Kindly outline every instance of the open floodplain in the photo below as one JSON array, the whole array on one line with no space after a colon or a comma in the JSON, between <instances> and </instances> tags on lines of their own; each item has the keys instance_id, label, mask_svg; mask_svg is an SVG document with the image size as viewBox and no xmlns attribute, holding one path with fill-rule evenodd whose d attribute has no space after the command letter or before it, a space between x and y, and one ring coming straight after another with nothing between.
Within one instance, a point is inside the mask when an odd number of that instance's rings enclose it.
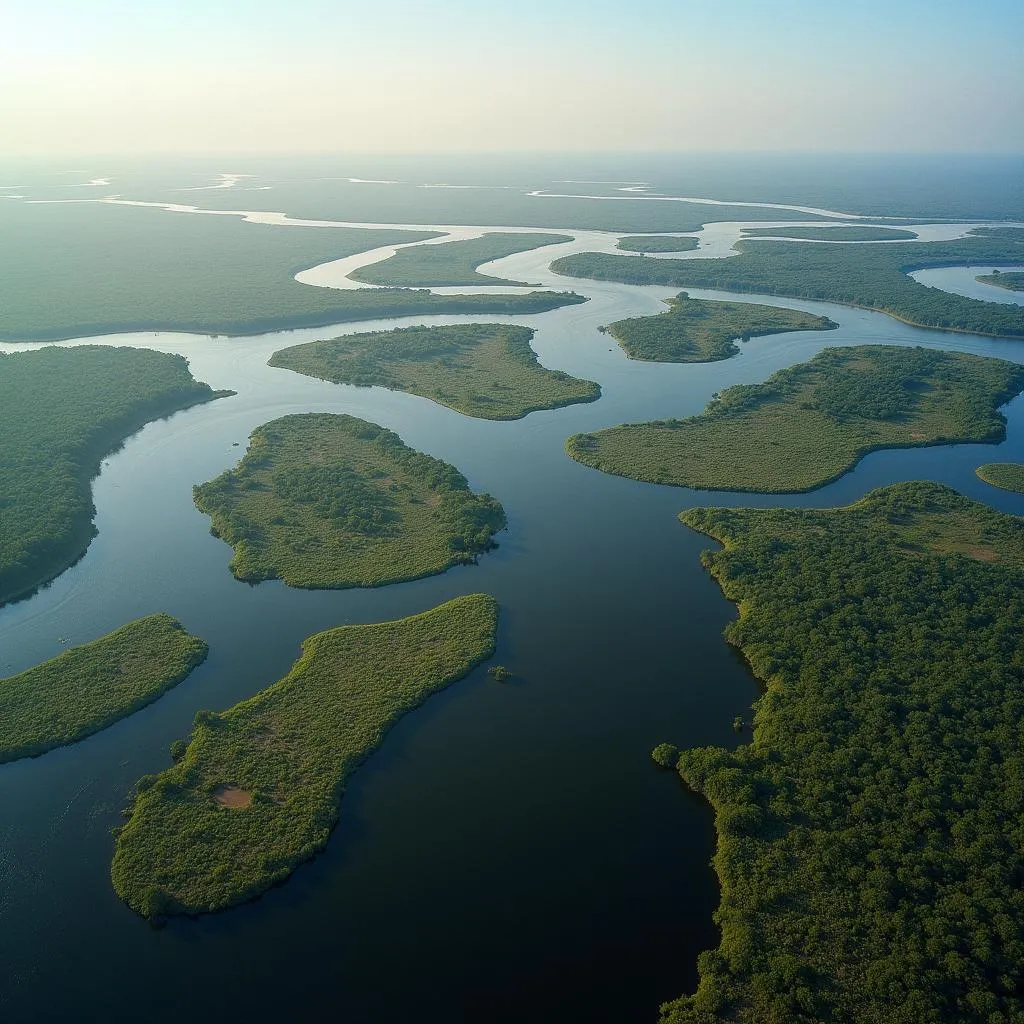
<instances>
[{"instance_id":1,"label":"open floodplain","mask_svg":"<svg viewBox=\"0 0 1024 1024\"><path fill-rule=\"evenodd\" d=\"M228 338L163 332L95 337L88 341L184 354L196 379L236 394L147 425L106 461L94 485L97 535L81 560L34 597L0 609L0 676L14 674L142 616L165 611L210 645L207 661L157 702L80 743L0 768L0 1015L7 1021L86 1019L180 1021L200 1010L208 1018L335 1017L355 1021L651 1021L660 1002L695 989L697 955L718 943L711 807L649 761L655 744L736 746L733 718L748 715L758 683L720 634L736 613L698 560L711 541L677 522L677 513L695 505L824 508L849 504L877 486L917 478L943 483L1003 511L1024 513L1024 495L990 487L974 474L979 464L1024 460L1024 395L1008 403L1005 442L873 452L833 483L803 495L734 494L647 484L594 471L564 455L566 437L626 423L691 416L730 384L757 383L834 345L916 345L1024 362L1024 342L919 329L879 313L823 302L688 288L694 298L767 303L827 317L839 328L754 338L731 360L692 365L633 362L599 326L660 312L679 289L562 278L548 270L553 257L595 250L596 233L575 232L575 241L515 254L486 266L485 274L585 296L588 302L530 315L408 317ZM332 627L402 618L474 592L491 594L502 608L495 657L513 676L500 685L480 667L401 720L348 784L337 827L324 853L253 904L152 930L117 898L110 883L111 835L138 777L170 767L169 744L188 735L196 710L228 708L286 675L306 637ZM193 504L192 488L236 465L254 428L280 416L313 412L345 413L392 429L411 447L458 467L473 490L494 495L509 518L496 550L440 575L371 590L303 591L272 581L249 586L228 571L232 553ZM600 400L503 421L473 419L424 398L398 391L337 385L266 364L279 349L346 334L478 321L528 326L541 365L601 385ZM701 259L740 234L739 224L717 224L702 232ZM1014 293L980 285L989 301L1014 302ZM966 229L945 224L946 238Z\"/></svg>"}]
</instances>

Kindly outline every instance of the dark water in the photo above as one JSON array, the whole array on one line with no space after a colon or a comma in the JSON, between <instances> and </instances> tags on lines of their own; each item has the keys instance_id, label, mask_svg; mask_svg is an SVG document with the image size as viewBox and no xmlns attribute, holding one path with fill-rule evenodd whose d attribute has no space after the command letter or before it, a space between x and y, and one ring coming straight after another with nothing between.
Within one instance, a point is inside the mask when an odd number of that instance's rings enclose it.
<instances>
[{"instance_id":1,"label":"dark water","mask_svg":"<svg viewBox=\"0 0 1024 1024\"><path fill-rule=\"evenodd\" d=\"M0 609L0 672L16 671L149 611L170 611L212 645L208 662L158 703L83 743L0 769L0 1016L6 1022L65 1020L261 1020L328 1017L357 1022L652 1021L659 1002L693 988L697 952L716 943L711 811L648 760L655 743L733 744L730 723L756 696L755 681L720 636L734 612L698 564L707 541L677 523L677 511L692 504L843 505L878 485L918 476L947 482L1000 508L1024 513L1024 498L987 488L972 473L981 462L1024 457L1024 401L1011 403L1008 442L873 454L844 479L811 495L787 498L697 493L613 478L574 464L561 451L566 435L619 422L692 413L728 383L758 380L831 344L886 342L947 347L1024 361L1024 344L920 331L875 314L818 303L785 303L832 316L841 331L755 339L736 360L692 367L631 363L593 327L623 316L655 312L667 290L573 282L592 302L522 320L539 328L535 343L543 363L602 382L602 401L504 423L473 421L413 396L332 386L263 365L274 348L341 331L303 331L268 339L208 340L169 335L122 339L186 353L197 376L239 395L150 425L110 459L95 486L99 534L83 561L30 601ZM351 783L329 849L259 901L223 914L152 930L119 902L109 886L110 831L134 779L169 765L168 744L186 734L196 709L225 707L281 677L307 634L336 624L398 617L475 590L493 593L503 606L497 658L516 674L504 685L477 671L405 718ZM504 503L510 522L498 551L444 576L373 591L301 592L273 583L249 588L226 571L230 553L191 504L190 487L234 463L250 429L278 414L327 408L367 417L397 430L408 443L452 462Z\"/></svg>"}]
</instances>

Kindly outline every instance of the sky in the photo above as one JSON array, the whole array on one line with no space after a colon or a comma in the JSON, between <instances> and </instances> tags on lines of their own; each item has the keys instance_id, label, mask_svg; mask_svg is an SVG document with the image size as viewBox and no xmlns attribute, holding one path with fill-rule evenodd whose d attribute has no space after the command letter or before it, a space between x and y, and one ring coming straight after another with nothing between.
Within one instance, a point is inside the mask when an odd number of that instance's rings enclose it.
<instances>
[{"instance_id":1,"label":"sky","mask_svg":"<svg viewBox=\"0 0 1024 1024\"><path fill-rule=\"evenodd\" d=\"M717 151L801 151L1024 152L1024 0L614 0L329 0L174 0L0 0L0 155L292 152Z\"/></svg>"}]
</instances>

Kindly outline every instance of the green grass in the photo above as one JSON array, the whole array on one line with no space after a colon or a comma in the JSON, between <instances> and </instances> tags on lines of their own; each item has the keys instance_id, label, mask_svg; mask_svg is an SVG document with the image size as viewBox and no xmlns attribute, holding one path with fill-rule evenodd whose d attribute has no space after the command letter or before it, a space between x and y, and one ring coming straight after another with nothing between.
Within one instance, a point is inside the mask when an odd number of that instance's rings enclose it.
<instances>
[{"instance_id":1,"label":"green grass","mask_svg":"<svg viewBox=\"0 0 1024 1024\"><path fill-rule=\"evenodd\" d=\"M26 595L58 575L83 555L95 534L90 482L99 471L101 459L149 421L220 396L193 379L182 356L128 348L82 346L68 349L52 348L0 356L0 604Z\"/></svg>"},{"instance_id":2,"label":"green grass","mask_svg":"<svg viewBox=\"0 0 1024 1024\"><path fill-rule=\"evenodd\" d=\"M734 386L721 393L700 415L686 419L622 425L590 434L573 435L566 443L567 452L577 461L613 474L651 482L705 489L782 493L812 490L849 471L865 453L877 449L972 441L999 441L1005 436L1005 420L996 409L1024 388L1024 367L1001 360L921 348L862 346L824 350L808 362L777 372L763 384Z\"/></svg>"},{"instance_id":3,"label":"green grass","mask_svg":"<svg viewBox=\"0 0 1024 1024\"><path fill-rule=\"evenodd\" d=\"M688 288L706 288L832 301L880 311L915 326L995 336L1024 337L1024 306L975 300L926 286L907 276L911 270L962 264L1013 264L1024 262L1024 230L1008 229L978 230L969 237L947 242L896 243L884 245L834 245L748 239L736 244L739 254L728 258L693 260L652 259L585 252L553 261L554 272L576 277Z\"/></svg>"},{"instance_id":4,"label":"green grass","mask_svg":"<svg viewBox=\"0 0 1024 1024\"><path fill-rule=\"evenodd\" d=\"M17 675L0 680L0 763L35 756L94 734L151 703L190 674L206 658L207 644L187 633L179 623L168 615L158 614L138 619L99 639L67 651L54 658Z\"/></svg>"},{"instance_id":5,"label":"green grass","mask_svg":"<svg viewBox=\"0 0 1024 1024\"><path fill-rule=\"evenodd\" d=\"M663 1024L687 1024L843 1021L847 1024L988 1024L1021 1020L1024 953L1024 760L1019 733L1024 714L1024 523L931 483L906 483L876 491L843 510L695 509L682 513L684 523L725 543L725 550L705 554L705 564L741 612L725 637L743 653L766 690L756 704L752 741L733 751L712 748L684 750L677 765L684 781L713 805L718 838L714 866L721 883L720 946L699 956L697 993L663 1007Z\"/></svg>"},{"instance_id":6,"label":"green grass","mask_svg":"<svg viewBox=\"0 0 1024 1024\"><path fill-rule=\"evenodd\" d=\"M293 274L315 265L380 246L432 237L436 232L272 226L245 223L238 217L181 214L155 209L92 204L31 204L2 200L0 214L0 341L50 340L130 331L169 330L235 335L383 317L428 314L540 312L584 299L553 292L490 296L438 296L425 291L370 289L342 291L299 284Z\"/></svg>"},{"instance_id":7,"label":"green grass","mask_svg":"<svg viewBox=\"0 0 1024 1024\"><path fill-rule=\"evenodd\" d=\"M306 639L301 656L284 679L223 713L200 712L183 758L168 771L140 780L129 820L118 835L111 873L115 890L135 911L149 917L220 910L257 896L323 849L333 828L348 777L380 744L386 732L401 716L458 679L494 652L498 612L494 598L480 594L457 598L430 611L392 622L337 627Z\"/></svg>"},{"instance_id":8,"label":"green grass","mask_svg":"<svg viewBox=\"0 0 1024 1024\"><path fill-rule=\"evenodd\" d=\"M1016 463L988 463L977 468L976 473L980 479L993 486L1006 490L1024 493L1024 464Z\"/></svg>"},{"instance_id":9,"label":"green grass","mask_svg":"<svg viewBox=\"0 0 1024 1024\"><path fill-rule=\"evenodd\" d=\"M606 328L632 359L667 362L705 362L726 359L739 352L734 340L802 330L830 330L839 326L829 319L800 311L764 305L695 299L683 292L669 302L670 311L658 315L617 321Z\"/></svg>"},{"instance_id":10,"label":"green grass","mask_svg":"<svg viewBox=\"0 0 1024 1024\"><path fill-rule=\"evenodd\" d=\"M699 242L696 237L684 237L660 235L644 235L642 236L627 236L619 239L616 247L621 250L639 253L681 252L694 250L698 248Z\"/></svg>"},{"instance_id":11,"label":"green grass","mask_svg":"<svg viewBox=\"0 0 1024 1024\"><path fill-rule=\"evenodd\" d=\"M916 232L907 230L881 227L852 225L841 226L803 227L796 226L790 227L743 228L743 234L748 237L770 237L822 241L862 242L913 239L918 237Z\"/></svg>"},{"instance_id":12,"label":"green grass","mask_svg":"<svg viewBox=\"0 0 1024 1024\"><path fill-rule=\"evenodd\" d=\"M236 577L249 583L280 577L288 586L311 588L373 587L439 573L454 565L472 562L478 554L494 546L492 536L505 526L504 510L490 495L473 493L455 467L405 446L398 435L375 424L346 415L301 414L270 421L252 433L248 451L237 467L194 489L197 508L212 517L212 531L236 549L230 567Z\"/></svg>"},{"instance_id":13,"label":"green grass","mask_svg":"<svg viewBox=\"0 0 1024 1024\"><path fill-rule=\"evenodd\" d=\"M977 276L976 281L1013 291L1024 291L1024 272L1002 272L995 270L990 274Z\"/></svg>"},{"instance_id":14,"label":"green grass","mask_svg":"<svg viewBox=\"0 0 1024 1024\"><path fill-rule=\"evenodd\" d=\"M507 285L524 284L477 273L477 268L482 264L516 253L544 246L571 241L571 236L545 233L488 233L475 239L403 248L386 260L356 270L350 275L351 279L371 284L404 287L433 287L498 284Z\"/></svg>"},{"instance_id":15,"label":"green grass","mask_svg":"<svg viewBox=\"0 0 1024 1024\"><path fill-rule=\"evenodd\" d=\"M541 367L530 344L534 331L526 327L497 324L465 324L453 326L415 327L352 335L292 347L274 353L269 364L337 383L384 387L423 396L469 416L501 420L518 419L535 410L548 409L599 399L601 391L597 384Z\"/></svg>"}]
</instances>

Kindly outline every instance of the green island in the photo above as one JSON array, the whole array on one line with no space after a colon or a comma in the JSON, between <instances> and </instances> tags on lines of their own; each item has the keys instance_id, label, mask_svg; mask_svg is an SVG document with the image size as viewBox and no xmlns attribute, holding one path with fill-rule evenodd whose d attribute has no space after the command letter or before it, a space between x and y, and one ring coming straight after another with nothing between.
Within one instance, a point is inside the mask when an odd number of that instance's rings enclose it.
<instances>
[{"instance_id":1,"label":"green island","mask_svg":"<svg viewBox=\"0 0 1024 1024\"><path fill-rule=\"evenodd\" d=\"M190 215L157 209L88 203L38 204L0 201L0 296L0 341L47 341L131 331L175 330L226 335L239 335L360 320L423 314L520 314L541 312L585 300L579 295L544 291L506 295L440 295L408 289L337 290L301 284L293 275L318 264L382 246L433 237L437 233L374 229L276 226L247 223L237 216Z\"/></svg>"},{"instance_id":2,"label":"green island","mask_svg":"<svg viewBox=\"0 0 1024 1024\"><path fill-rule=\"evenodd\" d=\"M682 292L669 302L670 310L661 314L618 321L603 329L617 340L630 359L679 363L716 361L731 357L740 351L734 340L794 331L835 329L839 326L829 319L804 312L766 305L695 299Z\"/></svg>"},{"instance_id":3,"label":"green island","mask_svg":"<svg viewBox=\"0 0 1024 1024\"><path fill-rule=\"evenodd\" d=\"M1024 493L1024 464L1016 463L989 463L978 467L975 472L979 478L990 485L1006 490Z\"/></svg>"},{"instance_id":4,"label":"green island","mask_svg":"<svg viewBox=\"0 0 1024 1024\"><path fill-rule=\"evenodd\" d=\"M184 357L153 351L92 345L69 348L54 347L0 356L0 605L27 595L65 570L84 554L94 534L91 482L99 471L102 459L148 422L226 394L194 380Z\"/></svg>"},{"instance_id":5,"label":"green island","mask_svg":"<svg viewBox=\"0 0 1024 1024\"><path fill-rule=\"evenodd\" d=\"M545 246L571 241L573 236L545 233L487 233L478 238L437 244L412 246L401 249L388 259L355 270L349 277L353 280L371 284L398 287L436 287L470 285L524 285L524 282L511 281L478 273L477 268L482 264L520 252Z\"/></svg>"},{"instance_id":6,"label":"green island","mask_svg":"<svg viewBox=\"0 0 1024 1024\"><path fill-rule=\"evenodd\" d=\"M768 237L818 241L861 242L907 240L917 238L917 233L909 230L872 226L848 225L839 226L801 226L753 228L743 228L743 234L747 237Z\"/></svg>"},{"instance_id":7,"label":"green island","mask_svg":"<svg viewBox=\"0 0 1024 1024\"><path fill-rule=\"evenodd\" d=\"M491 537L507 524L502 506L490 495L471 492L464 477L453 466L407 447L394 432L351 415L293 414L270 422L253 431L248 450L237 467L194 489L195 505L212 518L211 531L235 549L229 568L238 579L252 583L278 577L291 587L316 588L374 587L440 573L454 565L468 563L495 545Z\"/></svg>"},{"instance_id":8,"label":"green island","mask_svg":"<svg viewBox=\"0 0 1024 1024\"><path fill-rule=\"evenodd\" d=\"M423 396L471 417L501 420L518 419L533 411L598 400L602 392L598 384L541 366L530 344L534 331L528 327L497 324L462 324L431 327L417 326L386 331L348 335L284 349L273 354L268 364L333 382L363 386L379 386Z\"/></svg>"},{"instance_id":9,"label":"green island","mask_svg":"<svg viewBox=\"0 0 1024 1024\"><path fill-rule=\"evenodd\" d=\"M693 236L644 235L642 236L628 236L620 238L617 243L616 248L624 251L640 253L684 252L697 249L700 241Z\"/></svg>"},{"instance_id":10,"label":"green island","mask_svg":"<svg viewBox=\"0 0 1024 1024\"><path fill-rule=\"evenodd\" d=\"M1005 420L997 408L1024 388L1024 367L1002 360L917 347L861 346L825 349L809 361L780 371L761 384L732 386L713 399L702 414L686 419L622 425L568 438L565 449L575 460L609 473L645 481L702 489L788 493L812 490L844 474L871 450L962 442L997 442L1005 437Z\"/></svg>"},{"instance_id":11,"label":"green island","mask_svg":"<svg viewBox=\"0 0 1024 1024\"><path fill-rule=\"evenodd\" d=\"M741 613L724 634L746 657L765 690L756 705L752 739L735 750L708 748L682 750L677 767L684 782L713 806L718 845L713 864L721 884L719 947L700 954L697 992L662 1007L662 1024L692 1024L842 1021L851 1024L991 1023L1021 1020L1021 965L1024 961L1024 756L1019 739L1024 709L1024 519L1002 514L933 483L911 482L876 490L853 506L832 510L695 508L681 514L683 523L724 543L724 550L705 553L703 562Z\"/></svg>"},{"instance_id":12,"label":"green island","mask_svg":"<svg viewBox=\"0 0 1024 1024\"><path fill-rule=\"evenodd\" d=\"M1004 272L994 269L990 274L976 276L978 282L1014 291L1024 291L1024 272L1008 271Z\"/></svg>"},{"instance_id":13,"label":"green island","mask_svg":"<svg viewBox=\"0 0 1024 1024\"><path fill-rule=\"evenodd\" d=\"M158 614L136 620L101 638L69 650L37 666L0 681L0 763L37 756L55 748L81 740L148 705L185 678L207 657L207 644L186 632L170 615Z\"/></svg>"},{"instance_id":14,"label":"green island","mask_svg":"<svg viewBox=\"0 0 1024 1024\"><path fill-rule=\"evenodd\" d=\"M921 284L908 275L914 270L965 264L1024 263L1024 231L1015 228L978 229L966 238L943 242L894 243L883 245L835 245L749 239L736 242L737 255L725 258L696 260L651 259L590 252L571 255L554 261L550 269L562 275L635 284L656 284L687 288L704 288L823 300L880 311L915 326L1001 337L1024 337L1024 306L972 299Z\"/></svg>"},{"instance_id":15,"label":"green island","mask_svg":"<svg viewBox=\"0 0 1024 1024\"><path fill-rule=\"evenodd\" d=\"M499 607L491 596L477 594L455 599L426 612L392 622L337 627L309 637L287 677L222 713L199 712L189 743L173 768L140 780L129 819L118 834L111 872L115 891L137 912L148 917L217 911L260 895L326 846L349 775L381 744L387 730L403 715L466 674L494 652Z\"/></svg>"}]
</instances>

